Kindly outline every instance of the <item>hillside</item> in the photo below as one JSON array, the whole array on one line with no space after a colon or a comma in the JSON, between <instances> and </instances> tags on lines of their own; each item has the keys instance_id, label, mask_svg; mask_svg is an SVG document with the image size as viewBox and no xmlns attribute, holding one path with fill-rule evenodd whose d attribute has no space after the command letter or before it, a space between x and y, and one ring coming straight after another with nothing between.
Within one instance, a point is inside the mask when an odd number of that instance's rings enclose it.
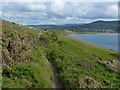
<instances>
[{"instance_id":1,"label":"hillside","mask_svg":"<svg viewBox=\"0 0 120 90\"><path fill-rule=\"evenodd\" d=\"M37 29L26 26L21 25L6 21L2 20L3 22L2 28L3 30L2 43L0 45L2 45L3 61L3 71L2 75L3 79L3 88L55 88L55 80L54 76L56 75L56 77L63 88L120 88L119 80L118 63L118 53L114 51L101 47L92 44L79 40L68 37L58 33L59 32L48 31L44 31L41 29ZM49 62L52 66L55 70L54 70L50 67Z\"/></svg>"},{"instance_id":2,"label":"hillside","mask_svg":"<svg viewBox=\"0 0 120 90\"><path fill-rule=\"evenodd\" d=\"M79 32L117 32L118 28L118 21L96 21L91 23L85 24L77 24L63 25L28 25L34 27L49 29L58 30L71 30Z\"/></svg>"},{"instance_id":3,"label":"hillside","mask_svg":"<svg viewBox=\"0 0 120 90\"><path fill-rule=\"evenodd\" d=\"M2 84L3 82L2 87L5 88L38 88L36 87L43 88L52 88L54 87L53 78L53 73L48 64L48 62L46 58L42 48L38 42L37 38L39 33L39 32L43 32L39 29L35 29L30 27L25 26L2 20L2 29L3 31L2 42L3 63Z\"/></svg>"},{"instance_id":4,"label":"hillside","mask_svg":"<svg viewBox=\"0 0 120 90\"><path fill-rule=\"evenodd\" d=\"M95 22L94 22L87 24L82 25L80 28L92 29L97 31L100 32L100 31L107 32L107 30L109 30L113 31L111 30L116 31L118 30L118 21L97 21Z\"/></svg>"}]
</instances>

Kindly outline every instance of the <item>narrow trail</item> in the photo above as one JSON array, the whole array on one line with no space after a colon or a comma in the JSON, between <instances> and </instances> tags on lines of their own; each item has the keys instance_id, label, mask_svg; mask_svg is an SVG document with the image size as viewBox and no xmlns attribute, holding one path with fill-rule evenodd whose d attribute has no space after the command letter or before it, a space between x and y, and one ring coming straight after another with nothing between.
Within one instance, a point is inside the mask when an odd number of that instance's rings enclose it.
<instances>
[{"instance_id":1,"label":"narrow trail","mask_svg":"<svg viewBox=\"0 0 120 90\"><path fill-rule=\"evenodd\" d=\"M38 39L43 33L41 31L40 31L37 37Z\"/></svg>"},{"instance_id":2,"label":"narrow trail","mask_svg":"<svg viewBox=\"0 0 120 90\"><path fill-rule=\"evenodd\" d=\"M53 65L52 65L50 61L48 61L48 63L52 70L54 75L54 88L57 90L60 88L62 88L61 84L58 79L58 75L56 70Z\"/></svg>"},{"instance_id":3,"label":"narrow trail","mask_svg":"<svg viewBox=\"0 0 120 90\"><path fill-rule=\"evenodd\" d=\"M56 69L55 68L49 60L47 60L47 62L52 70L53 71L54 79L53 81L55 90L59 90L59 88L62 88L61 84L58 79L58 75ZM49 32L47 31L42 32L40 31L37 38L38 38L42 35L43 35L44 32Z\"/></svg>"},{"instance_id":4,"label":"narrow trail","mask_svg":"<svg viewBox=\"0 0 120 90\"><path fill-rule=\"evenodd\" d=\"M42 31L44 32L40 31L37 37L38 38L42 35L44 35L42 34L49 31Z\"/></svg>"}]
</instances>

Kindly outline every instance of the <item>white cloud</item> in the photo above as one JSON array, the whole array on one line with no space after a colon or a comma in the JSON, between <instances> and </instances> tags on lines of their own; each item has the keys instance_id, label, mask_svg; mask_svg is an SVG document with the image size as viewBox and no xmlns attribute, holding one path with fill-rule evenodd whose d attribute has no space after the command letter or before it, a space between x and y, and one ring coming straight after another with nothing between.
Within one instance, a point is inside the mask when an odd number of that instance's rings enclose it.
<instances>
[{"instance_id":1,"label":"white cloud","mask_svg":"<svg viewBox=\"0 0 120 90\"><path fill-rule=\"evenodd\" d=\"M118 5L111 5L112 9L116 12L118 11Z\"/></svg>"},{"instance_id":2,"label":"white cloud","mask_svg":"<svg viewBox=\"0 0 120 90\"><path fill-rule=\"evenodd\" d=\"M51 10L52 8L53 12L61 15L64 14L64 10L63 12L64 8L64 2L56 2L51 5Z\"/></svg>"},{"instance_id":3,"label":"white cloud","mask_svg":"<svg viewBox=\"0 0 120 90\"><path fill-rule=\"evenodd\" d=\"M0 2L61 2L59 1L64 2L119 2L119 0L1 0Z\"/></svg>"},{"instance_id":4,"label":"white cloud","mask_svg":"<svg viewBox=\"0 0 120 90\"><path fill-rule=\"evenodd\" d=\"M107 11L106 14L110 17L111 15L111 19L113 16L113 18L118 17L118 6L116 5L112 5L109 7L107 7Z\"/></svg>"},{"instance_id":5,"label":"white cloud","mask_svg":"<svg viewBox=\"0 0 120 90\"><path fill-rule=\"evenodd\" d=\"M21 23L26 22L28 24L38 24L42 23L47 24L54 23L58 24L67 23L75 23L86 22L99 19L117 19L117 15L118 11L117 3L107 3L109 2L103 3L98 3L100 2L93 3L73 2L64 2L61 0L60 0L56 2L22 2L15 2L11 3L9 2L3 4L3 19L11 20L15 21L14 20L18 23Z\"/></svg>"},{"instance_id":6,"label":"white cloud","mask_svg":"<svg viewBox=\"0 0 120 90\"><path fill-rule=\"evenodd\" d=\"M46 10L47 8L45 5L41 4L37 4L31 3L33 4L29 4L28 7L29 9L33 11L37 11Z\"/></svg>"}]
</instances>

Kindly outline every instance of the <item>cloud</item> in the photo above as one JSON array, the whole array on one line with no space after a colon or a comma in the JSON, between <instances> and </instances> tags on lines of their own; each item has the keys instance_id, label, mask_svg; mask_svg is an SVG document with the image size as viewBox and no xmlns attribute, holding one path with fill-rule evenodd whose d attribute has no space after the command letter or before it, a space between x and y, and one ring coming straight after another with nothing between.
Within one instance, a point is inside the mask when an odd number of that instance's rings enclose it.
<instances>
[{"instance_id":1,"label":"cloud","mask_svg":"<svg viewBox=\"0 0 120 90\"><path fill-rule=\"evenodd\" d=\"M119 2L119 0L1 0L1 2Z\"/></svg>"},{"instance_id":2,"label":"cloud","mask_svg":"<svg viewBox=\"0 0 120 90\"><path fill-rule=\"evenodd\" d=\"M87 12L85 16L86 18L91 19L101 19L99 18L106 19L117 19L118 15L118 8L117 4L109 3L94 3L90 6L92 7L87 7L90 8L86 10Z\"/></svg>"},{"instance_id":3,"label":"cloud","mask_svg":"<svg viewBox=\"0 0 120 90\"><path fill-rule=\"evenodd\" d=\"M41 4L33 4L35 3L28 5L28 9L31 11L43 11L47 9L47 7L45 5Z\"/></svg>"},{"instance_id":4,"label":"cloud","mask_svg":"<svg viewBox=\"0 0 120 90\"><path fill-rule=\"evenodd\" d=\"M2 18L6 20L13 21L14 21L21 24L56 24L76 23L88 22L99 19L106 19L104 20L113 19L117 19L118 15L118 8L117 3L113 2L94 2L89 3L81 2L64 2L61 0L56 1L58 2L7 2L2 4L2 14L3 12Z\"/></svg>"}]
</instances>

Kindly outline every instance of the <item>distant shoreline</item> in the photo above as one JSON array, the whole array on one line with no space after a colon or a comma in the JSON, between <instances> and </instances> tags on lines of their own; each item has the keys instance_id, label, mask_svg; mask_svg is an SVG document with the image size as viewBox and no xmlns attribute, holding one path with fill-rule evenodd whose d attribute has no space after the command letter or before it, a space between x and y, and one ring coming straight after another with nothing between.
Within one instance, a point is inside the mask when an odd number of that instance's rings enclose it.
<instances>
[{"instance_id":1,"label":"distant shoreline","mask_svg":"<svg viewBox=\"0 0 120 90\"><path fill-rule=\"evenodd\" d=\"M110 33L104 32L106 33L102 32L80 32L68 31L62 31L64 32L60 32L65 35L70 34L103 34L114 35L118 35L118 33Z\"/></svg>"},{"instance_id":2,"label":"distant shoreline","mask_svg":"<svg viewBox=\"0 0 120 90\"><path fill-rule=\"evenodd\" d=\"M84 32L86 33L77 32L75 33L78 34L107 34L114 35L118 35L118 33L98 33L100 32L96 33L98 32L92 32L94 33L90 32Z\"/></svg>"},{"instance_id":3,"label":"distant shoreline","mask_svg":"<svg viewBox=\"0 0 120 90\"><path fill-rule=\"evenodd\" d=\"M107 34L114 35L118 35L118 33L95 33L98 34Z\"/></svg>"}]
</instances>

